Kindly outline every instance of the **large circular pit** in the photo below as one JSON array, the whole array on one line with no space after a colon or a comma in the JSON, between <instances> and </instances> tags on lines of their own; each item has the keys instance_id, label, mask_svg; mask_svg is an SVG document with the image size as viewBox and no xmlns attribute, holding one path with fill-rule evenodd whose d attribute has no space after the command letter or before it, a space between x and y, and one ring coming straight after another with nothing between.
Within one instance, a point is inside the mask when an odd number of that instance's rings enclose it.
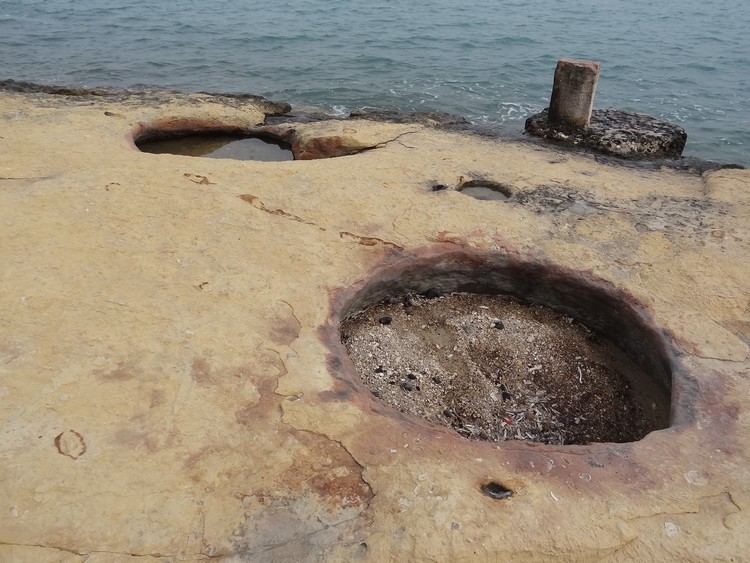
<instances>
[{"instance_id":1,"label":"large circular pit","mask_svg":"<svg viewBox=\"0 0 750 563\"><path fill-rule=\"evenodd\" d=\"M454 429L466 438L496 442L513 439L562 445L601 442L631 442L670 425L670 397L674 355L668 342L652 324L642 307L633 299L608 284L584 274L495 255L481 256L458 253L393 265L378 272L351 299L343 311L340 336L360 380L374 396L400 411Z\"/></svg>"}]
</instances>

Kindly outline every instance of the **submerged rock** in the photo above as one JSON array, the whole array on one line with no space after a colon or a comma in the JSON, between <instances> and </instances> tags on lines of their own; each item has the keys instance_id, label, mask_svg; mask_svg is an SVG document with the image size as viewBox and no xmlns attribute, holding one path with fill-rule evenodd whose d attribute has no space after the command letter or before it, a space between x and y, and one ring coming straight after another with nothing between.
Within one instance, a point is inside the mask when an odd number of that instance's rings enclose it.
<instances>
[{"instance_id":1,"label":"submerged rock","mask_svg":"<svg viewBox=\"0 0 750 563\"><path fill-rule=\"evenodd\" d=\"M626 158L657 157L677 158L681 156L688 136L684 129L674 124L644 114L612 109L596 109L592 111L590 126L586 128L574 127L548 120L548 108L526 119L525 128L526 133L574 146L589 148L610 155Z\"/></svg>"}]
</instances>

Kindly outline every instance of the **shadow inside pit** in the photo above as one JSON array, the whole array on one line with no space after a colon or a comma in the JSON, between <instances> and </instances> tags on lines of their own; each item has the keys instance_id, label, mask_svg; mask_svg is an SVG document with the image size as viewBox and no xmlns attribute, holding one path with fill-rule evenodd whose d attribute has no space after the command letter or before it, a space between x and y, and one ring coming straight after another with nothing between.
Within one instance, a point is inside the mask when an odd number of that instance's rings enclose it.
<instances>
[{"instance_id":1,"label":"shadow inside pit","mask_svg":"<svg viewBox=\"0 0 750 563\"><path fill-rule=\"evenodd\" d=\"M458 189L460 193L467 195L479 200L488 201L503 201L508 199L513 194L509 186L496 182L481 180L474 180L463 183Z\"/></svg>"},{"instance_id":2,"label":"shadow inside pit","mask_svg":"<svg viewBox=\"0 0 750 563\"><path fill-rule=\"evenodd\" d=\"M500 500L510 498L513 494L513 492L502 484L494 482L490 482L483 484L480 488L483 494L493 499Z\"/></svg>"}]
</instances>

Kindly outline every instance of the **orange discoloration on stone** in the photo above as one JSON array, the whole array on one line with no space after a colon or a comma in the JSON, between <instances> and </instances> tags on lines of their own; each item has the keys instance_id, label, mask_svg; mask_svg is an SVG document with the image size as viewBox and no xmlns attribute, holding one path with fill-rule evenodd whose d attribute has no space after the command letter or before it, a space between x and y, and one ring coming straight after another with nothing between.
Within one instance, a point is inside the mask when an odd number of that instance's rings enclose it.
<instances>
[{"instance_id":1,"label":"orange discoloration on stone","mask_svg":"<svg viewBox=\"0 0 750 563\"><path fill-rule=\"evenodd\" d=\"M211 366L205 358L197 358L193 360L191 368L191 378L197 383L203 385L208 385L214 383L214 378L211 371Z\"/></svg>"},{"instance_id":2,"label":"orange discoloration on stone","mask_svg":"<svg viewBox=\"0 0 750 563\"><path fill-rule=\"evenodd\" d=\"M663 168L611 166L579 153L413 125L357 120L291 122L272 130L310 157L352 154L346 158L276 163L149 155L134 150L133 139L159 128L166 134L237 129L254 136L270 109L245 99L160 92L82 95L2 92L3 138L0 219L3 273L3 341L0 345L1 463L8 476L2 484L0 560L36 561L65 552L124 554L182 559L214 557L242 560L408 561L475 560L574 561L741 560L750 549L740 530L748 529L750 439L745 427L750 391L747 363L747 218L750 172L736 169L700 174ZM631 444L552 447L519 442L479 443L387 407L360 384L338 338L339 319L400 287L415 291L486 288L502 291L512 279L518 294L565 305L609 326L616 317L635 330L618 332L634 349L648 349L654 371L672 375L672 425ZM428 186L456 186L459 177L502 183L512 195L505 201L483 202L448 189L434 192ZM513 491L511 498L491 499L480 488L493 481ZM87 451L75 461L59 451L79 452L69 428L83 436Z\"/></svg>"}]
</instances>

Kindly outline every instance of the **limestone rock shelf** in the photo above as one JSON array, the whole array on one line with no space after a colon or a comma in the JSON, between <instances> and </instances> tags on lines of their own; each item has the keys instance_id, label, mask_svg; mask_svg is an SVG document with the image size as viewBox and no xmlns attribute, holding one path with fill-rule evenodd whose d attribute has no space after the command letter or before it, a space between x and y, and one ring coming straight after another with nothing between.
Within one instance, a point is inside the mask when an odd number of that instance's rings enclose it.
<instances>
[{"instance_id":1,"label":"limestone rock shelf","mask_svg":"<svg viewBox=\"0 0 750 563\"><path fill-rule=\"evenodd\" d=\"M519 560L529 561L742 560L750 550L749 314L750 173L742 169L695 173L600 164L588 154L445 131L420 123L357 119L285 124L302 154L339 157L271 163L140 153L132 142L139 131L184 126L262 128L267 116L285 109L262 99L162 92L60 91L6 87L0 94L0 408L0 561L402 561ZM443 265L447 255L475 262L540 264L627 295L677 350L672 425L633 443L568 446L473 442L448 429L394 412L358 384L336 338L343 303L371 280L411 261ZM458 192L468 182L501 186L506 199L482 201Z\"/></svg>"}]
</instances>

